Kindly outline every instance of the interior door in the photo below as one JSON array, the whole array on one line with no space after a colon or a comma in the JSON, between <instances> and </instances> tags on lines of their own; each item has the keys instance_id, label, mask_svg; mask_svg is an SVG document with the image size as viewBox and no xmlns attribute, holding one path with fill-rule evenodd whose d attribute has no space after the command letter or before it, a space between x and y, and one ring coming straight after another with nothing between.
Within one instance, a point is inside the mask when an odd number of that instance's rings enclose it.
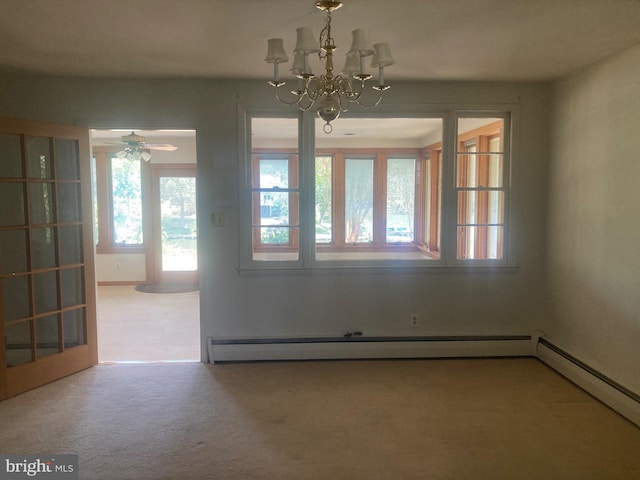
<instances>
[{"instance_id":1,"label":"interior door","mask_svg":"<svg viewBox=\"0 0 640 480\"><path fill-rule=\"evenodd\" d=\"M0 120L0 340L0 400L15 395L91 366L97 363L96 302L91 203L89 133L86 129L4 118Z\"/></svg>"},{"instance_id":2,"label":"interior door","mask_svg":"<svg viewBox=\"0 0 640 480\"><path fill-rule=\"evenodd\" d=\"M151 164L152 174L153 236L153 247L154 283L198 283L197 254L196 206L196 165Z\"/></svg>"}]
</instances>

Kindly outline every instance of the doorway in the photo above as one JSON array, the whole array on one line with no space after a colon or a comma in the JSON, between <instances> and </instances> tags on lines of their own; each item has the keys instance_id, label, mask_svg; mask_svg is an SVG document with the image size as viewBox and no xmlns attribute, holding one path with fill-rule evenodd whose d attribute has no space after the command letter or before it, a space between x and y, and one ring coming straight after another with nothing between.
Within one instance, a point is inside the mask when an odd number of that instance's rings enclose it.
<instances>
[{"instance_id":1,"label":"doorway","mask_svg":"<svg viewBox=\"0 0 640 480\"><path fill-rule=\"evenodd\" d=\"M145 362L200 361L199 300L197 260L196 164L195 130L164 130L118 129L114 130L91 130L94 159L94 180L96 255L96 275L98 283L98 353L100 362ZM143 140L142 146L127 141L132 138L136 141ZM135 155L136 147L141 156Z\"/></svg>"}]
</instances>

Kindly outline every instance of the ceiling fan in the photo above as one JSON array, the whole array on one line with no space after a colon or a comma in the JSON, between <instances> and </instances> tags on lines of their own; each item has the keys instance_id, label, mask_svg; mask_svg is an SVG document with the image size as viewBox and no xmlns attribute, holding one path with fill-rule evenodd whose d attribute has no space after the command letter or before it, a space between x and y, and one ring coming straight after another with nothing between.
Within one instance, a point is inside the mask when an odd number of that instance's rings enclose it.
<instances>
[{"instance_id":1,"label":"ceiling fan","mask_svg":"<svg viewBox=\"0 0 640 480\"><path fill-rule=\"evenodd\" d=\"M131 134L120 137L123 145L124 143L124 149L116 154L120 158L127 158L135 160L140 160L149 161L151 157L150 150L169 151L173 151L178 150L176 146L169 144L158 144L146 143L145 137L136 134L133 130Z\"/></svg>"}]
</instances>

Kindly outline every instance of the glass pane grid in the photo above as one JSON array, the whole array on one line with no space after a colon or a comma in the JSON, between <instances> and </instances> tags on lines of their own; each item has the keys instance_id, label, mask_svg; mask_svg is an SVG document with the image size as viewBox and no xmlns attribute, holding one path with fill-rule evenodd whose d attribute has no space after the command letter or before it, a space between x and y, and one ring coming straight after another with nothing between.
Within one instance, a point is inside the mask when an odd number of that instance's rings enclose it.
<instances>
[{"instance_id":1,"label":"glass pane grid","mask_svg":"<svg viewBox=\"0 0 640 480\"><path fill-rule=\"evenodd\" d=\"M5 335L6 355L6 361L7 367L15 366L31 362L33 361L33 353L32 351L33 345L31 321L25 321L5 326L4 331Z\"/></svg>"}]
</instances>

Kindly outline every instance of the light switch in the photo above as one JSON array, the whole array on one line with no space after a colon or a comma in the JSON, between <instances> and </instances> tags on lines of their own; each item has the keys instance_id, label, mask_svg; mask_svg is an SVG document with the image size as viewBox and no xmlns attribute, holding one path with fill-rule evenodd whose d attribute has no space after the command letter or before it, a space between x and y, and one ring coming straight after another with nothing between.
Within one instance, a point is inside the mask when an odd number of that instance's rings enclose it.
<instances>
[{"instance_id":1,"label":"light switch","mask_svg":"<svg viewBox=\"0 0 640 480\"><path fill-rule=\"evenodd\" d=\"M211 225L214 226L223 226L225 222L225 217L224 213L219 212L217 213L212 213L211 216Z\"/></svg>"}]
</instances>

